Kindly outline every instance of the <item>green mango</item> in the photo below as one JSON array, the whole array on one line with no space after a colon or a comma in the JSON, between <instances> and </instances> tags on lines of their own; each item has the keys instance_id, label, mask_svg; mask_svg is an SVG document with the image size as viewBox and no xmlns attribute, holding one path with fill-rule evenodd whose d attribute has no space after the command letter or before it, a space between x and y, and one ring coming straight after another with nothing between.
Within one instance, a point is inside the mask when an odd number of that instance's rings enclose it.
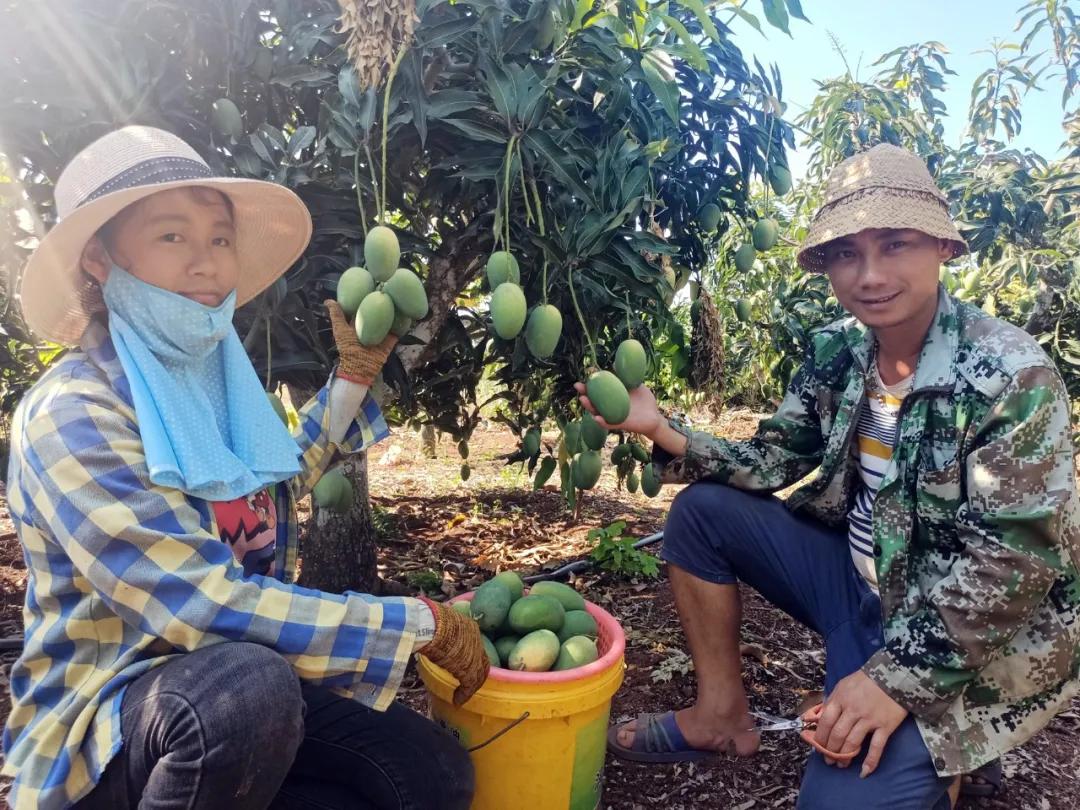
<instances>
[{"instance_id":1,"label":"green mango","mask_svg":"<svg viewBox=\"0 0 1080 810\"><path fill-rule=\"evenodd\" d=\"M525 323L527 308L526 298L520 286L512 282L504 282L497 287L492 294L490 304L490 311L494 330L502 339L511 340L517 337Z\"/></svg>"},{"instance_id":2,"label":"green mango","mask_svg":"<svg viewBox=\"0 0 1080 810\"><path fill-rule=\"evenodd\" d=\"M534 308L529 316L525 331L526 346L536 359L543 359L549 357L554 351L560 338L563 324L561 312L551 304L544 304Z\"/></svg>"},{"instance_id":3,"label":"green mango","mask_svg":"<svg viewBox=\"0 0 1080 810\"><path fill-rule=\"evenodd\" d=\"M481 638L484 650L492 667L501 667L502 664L500 655L497 649L491 640L486 636L482 634Z\"/></svg>"},{"instance_id":4,"label":"green mango","mask_svg":"<svg viewBox=\"0 0 1080 810\"><path fill-rule=\"evenodd\" d=\"M213 102L211 112L211 126L221 135L227 136L235 139L241 137L244 133L242 117L238 108L232 100L222 97Z\"/></svg>"},{"instance_id":5,"label":"green mango","mask_svg":"<svg viewBox=\"0 0 1080 810\"><path fill-rule=\"evenodd\" d=\"M748 242L741 245L736 251L734 255L734 261L737 271L744 274L751 271L756 260L757 250L753 244Z\"/></svg>"},{"instance_id":6,"label":"green mango","mask_svg":"<svg viewBox=\"0 0 1080 810\"><path fill-rule=\"evenodd\" d=\"M380 225L371 229L368 233L364 243L365 266L377 282L385 282L389 280L398 268L400 261L400 247L396 233L386 226Z\"/></svg>"},{"instance_id":7,"label":"green mango","mask_svg":"<svg viewBox=\"0 0 1080 810\"><path fill-rule=\"evenodd\" d=\"M774 193L778 196L783 196L790 192L792 188L792 177L788 168L780 164L776 163L769 168L768 177L770 185Z\"/></svg>"},{"instance_id":8,"label":"green mango","mask_svg":"<svg viewBox=\"0 0 1080 810\"><path fill-rule=\"evenodd\" d=\"M584 609L567 610L562 628L557 632L560 642L564 642L568 639L575 636L585 636L595 640L598 636L598 625L596 619Z\"/></svg>"},{"instance_id":9,"label":"green mango","mask_svg":"<svg viewBox=\"0 0 1080 810\"><path fill-rule=\"evenodd\" d=\"M546 595L556 599L563 607L565 611L585 611L585 601L581 594L572 587L564 583L553 581L541 581L535 583L530 590L530 595Z\"/></svg>"},{"instance_id":10,"label":"green mango","mask_svg":"<svg viewBox=\"0 0 1080 810\"><path fill-rule=\"evenodd\" d=\"M616 351L614 362L614 372L628 390L635 388L643 383L648 369L648 359L644 347L637 339L626 339L621 342Z\"/></svg>"},{"instance_id":11,"label":"green mango","mask_svg":"<svg viewBox=\"0 0 1080 810\"><path fill-rule=\"evenodd\" d=\"M775 219L769 218L763 218L756 223L753 228L752 237L753 244L756 250L761 251L767 251L772 249L778 241L779 227Z\"/></svg>"},{"instance_id":12,"label":"green mango","mask_svg":"<svg viewBox=\"0 0 1080 810\"><path fill-rule=\"evenodd\" d=\"M496 251L490 256L485 268L490 290L494 291L502 284L509 281L515 284L520 284L520 270L516 258L510 253L506 251Z\"/></svg>"},{"instance_id":13,"label":"green mango","mask_svg":"<svg viewBox=\"0 0 1080 810\"><path fill-rule=\"evenodd\" d=\"M398 268L384 286L382 290L393 299L396 310L415 320L420 320L428 314L429 308L427 294L423 283L415 273L406 268Z\"/></svg>"},{"instance_id":14,"label":"green mango","mask_svg":"<svg viewBox=\"0 0 1080 810\"><path fill-rule=\"evenodd\" d=\"M596 642L585 636L572 636L562 643L555 663L552 668L553 671L561 671L585 666L597 660L599 656Z\"/></svg>"},{"instance_id":15,"label":"green mango","mask_svg":"<svg viewBox=\"0 0 1080 810\"><path fill-rule=\"evenodd\" d=\"M597 422L591 413L585 412L581 418L581 427L580 436L582 445L589 450L600 450L606 442L608 435L608 431Z\"/></svg>"},{"instance_id":16,"label":"green mango","mask_svg":"<svg viewBox=\"0 0 1080 810\"><path fill-rule=\"evenodd\" d=\"M709 233L714 232L717 228L721 219L722 213L721 209L714 203L707 203L700 211L698 217L698 222L702 230Z\"/></svg>"},{"instance_id":17,"label":"green mango","mask_svg":"<svg viewBox=\"0 0 1080 810\"><path fill-rule=\"evenodd\" d=\"M507 665L509 669L520 671L541 672L549 670L558 658L561 646L555 633L547 629L538 629L523 636L509 653Z\"/></svg>"},{"instance_id":18,"label":"green mango","mask_svg":"<svg viewBox=\"0 0 1080 810\"><path fill-rule=\"evenodd\" d=\"M651 498L656 496L659 492L661 487L661 483L655 472L654 465L650 463L644 466L641 478L641 487L642 491L646 496Z\"/></svg>"},{"instance_id":19,"label":"green mango","mask_svg":"<svg viewBox=\"0 0 1080 810\"><path fill-rule=\"evenodd\" d=\"M585 450L575 456L572 463L573 484L579 489L592 489L598 481L602 471L602 460L599 452L591 450Z\"/></svg>"},{"instance_id":20,"label":"green mango","mask_svg":"<svg viewBox=\"0 0 1080 810\"><path fill-rule=\"evenodd\" d=\"M524 584L520 576L515 571L503 571L493 577L491 581L501 582L510 592L512 601L516 601L522 597L524 590Z\"/></svg>"},{"instance_id":21,"label":"green mango","mask_svg":"<svg viewBox=\"0 0 1080 810\"><path fill-rule=\"evenodd\" d=\"M547 483L557 466L557 460L552 456L548 455L541 460L533 481L533 491L541 489Z\"/></svg>"},{"instance_id":22,"label":"green mango","mask_svg":"<svg viewBox=\"0 0 1080 810\"><path fill-rule=\"evenodd\" d=\"M509 664L509 656L511 652L520 640L520 637L516 635L506 635L498 638L494 643L495 648L502 662L498 665L506 669Z\"/></svg>"},{"instance_id":23,"label":"green mango","mask_svg":"<svg viewBox=\"0 0 1080 810\"><path fill-rule=\"evenodd\" d=\"M471 614L478 624L482 632L487 633L493 632L503 624L514 601L510 590L504 582L493 579L486 582L476 589L471 604Z\"/></svg>"},{"instance_id":24,"label":"green mango","mask_svg":"<svg viewBox=\"0 0 1080 810\"><path fill-rule=\"evenodd\" d=\"M529 594L516 601L511 605L508 616L509 625L516 633L524 635L542 628L555 632L561 629L565 616L565 610L559 601L550 596L539 594L535 595Z\"/></svg>"},{"instance_id":25,"label":"green mango","mask_svg":"<svg viewBox=\"0 0 1080 810\"><path fill-rule=\"evenodd\" d=\"M375 290L375 281L367 270L358 266L349 268L343 273L338 282L336 296L337 301L346 315L351 318L354 316L362 300Z\"/></svg>"},{"instance_id":26,"label":"green mango","mask_svg":"<svg viewBox=\"0 0 1080 810\"><path fill-rule=\"evenodd\" d=\"M565 449L568 455L572 456L577 454L581 449L581 431L582 423L578 420L572 420L565 425L563 433Z\"/></svg>"},{"instance_id":27,"label":"green mango","mask_svg":"<svg viewBox=\"0 0 1080 810\"><path fill-rule=\"evenodd\" d=\"M590 376L586 384L586 393L593 406L609 425L616 426L625 421L630 411L630 403L628 391L623 383L616 375L609 371L597 371Z\"/></svg>"},{"instance_id":28,"label":"green mango","mask_svg":"<svg viewBox=\"0 0 1080 810\"><path fill-rule=\"evenodd\" d=\"M375 291L365 297L360 303L356 312L355 327L360 343L365 346L374 346L380 344L389 334L396 312L393 301L385 292Z\"/></svg>"},{"instance_id":29,"label":"green mango","mask_svg":"<svg viewBox=\"0 0 1080 810\"><path fill-rule=\"evenodd\" d=\"M534 427L526 431L525 435L522 442L522 449L527 458L531 458L539 452L541 441L541 433L538 428Z\"/></svg>"}]
</instances>

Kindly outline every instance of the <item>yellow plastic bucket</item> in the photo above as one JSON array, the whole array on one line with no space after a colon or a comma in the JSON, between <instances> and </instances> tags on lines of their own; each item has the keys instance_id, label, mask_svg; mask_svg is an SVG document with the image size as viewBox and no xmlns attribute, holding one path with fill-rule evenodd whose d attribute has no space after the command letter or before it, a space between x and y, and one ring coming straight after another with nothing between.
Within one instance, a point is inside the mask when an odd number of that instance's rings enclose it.
<instances>
[{"instance_id":1,"label":"yellow plastic bucket","mask_svg":"<svg viewBox=\"0 0 1080 810\"><path fill-rule=\"evenodd\" d=\"M420 676L428 689L431 717L455 734L466 748L480 747L470 752L476 773L476 790L471 810L510 810L518 807L533 810L595 810L600 807L603 769L611 700L624 678L625 635L615 618L598 606L587 601L586 608L598 622L598 660L584 667L556 672L532 673L492 668L488 680L463 707L455 707L451 699L457 680L421 655L417 657ZM472 592L452 600L471 600Z\"/></svg>"}]
</instances>

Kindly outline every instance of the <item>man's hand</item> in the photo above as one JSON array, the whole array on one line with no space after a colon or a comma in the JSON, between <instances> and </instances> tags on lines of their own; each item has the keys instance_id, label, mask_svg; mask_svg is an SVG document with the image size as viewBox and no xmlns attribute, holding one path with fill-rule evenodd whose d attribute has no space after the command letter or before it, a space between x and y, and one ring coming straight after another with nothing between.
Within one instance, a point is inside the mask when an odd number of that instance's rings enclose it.
<instances>
[{"instance_id":1,"label":"man's hand","mask_svg":"<svg viewBox=\"0 0 1080 810\"><path fill-rule=\"evenodd\" d=\"M831 751L840 752L860 749L867 735L872 735L868 752L864 759L860 776L864 777L873 772L878 765L889 737L908 715L908 711L897 703L862 671L858 670L840 681L827 699L816 730L815 739ZM826 757L827 763L846 767L848 763L841 763Z\"/></svg>"},{"instance_id":2,"label":"man's hand","mask_svg":"<svg viewBox=\"0 0 1080 810\"><path fill-rule=\"evenodd\" d=\"M586 394L586 387L584 383L578 382L575 387L579 394L579 400L582 406L596 417L600 425L609 430L622 430L638 434L651 439L656 430L665 422L654 395L645 385L638 386L629 392L631 408L627 418L620 425L610 425L600 417Z\"/></svg>"}]
</instances>

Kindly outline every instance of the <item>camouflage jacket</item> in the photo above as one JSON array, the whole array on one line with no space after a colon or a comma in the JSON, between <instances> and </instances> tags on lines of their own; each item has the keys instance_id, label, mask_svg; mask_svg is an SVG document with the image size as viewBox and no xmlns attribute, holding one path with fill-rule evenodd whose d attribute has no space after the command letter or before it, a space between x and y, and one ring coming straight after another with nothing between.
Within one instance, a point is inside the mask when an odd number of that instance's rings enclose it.
<instances>
[{"instance_id":1,"label":"camouflage jacket","mask_svg":"<svg viewBox=\"0 0 1080 810\"><path fill-rule=\"evenodd\" d=\"M862 670L915 717L940 776L965 772L984 764L1037 732L1080 691L1080 511L1070 433L1069 400L1059 373L1031 335L940 292L938 310L918 360L913 389L902 404L895 448L874 502L873 535L885 643ZM665 483L713 479L746 490L773 492L814 474L786 500L789 508L841 529L859 484L853 436L865 394L865 377L875 348L872 332L851 318L819 330L776 415L761 422L752 440L729 441L671 422L690 441L685 455L662 464Z\"/></svg>"}]
</instances>

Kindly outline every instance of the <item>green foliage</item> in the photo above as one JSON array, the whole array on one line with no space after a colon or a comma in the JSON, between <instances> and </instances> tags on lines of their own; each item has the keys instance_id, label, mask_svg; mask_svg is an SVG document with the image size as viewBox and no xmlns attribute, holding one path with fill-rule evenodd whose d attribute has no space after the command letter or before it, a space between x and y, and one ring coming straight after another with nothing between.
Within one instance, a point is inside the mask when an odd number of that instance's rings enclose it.
<instances>
[{"instance_id":1,"label":"green foliage","mask_svg":"<svg viewBox=\"0 0 1080 810\"><path fill-rule=\"evenodd\" d=\"M406 577L408 584L424 593L433 594L437 594L441 593L442 576L439 572L429 569L423 569L409 572Z\"/></svg>"},{"instance_id":2,"label":"green foliage","mask_svg":"<svg viewBox=\"0 0 1080 810\"><path fill-rule=\"evenodd\" d=\"M659 561L653 554L634 548L635 538L621 534L626 526L625 521L617 521L606 527L591 529L586 538L596 544L589 557L602 569L624 577L642 577L652 578L659 575Z\"/></svg>"},{"instance_id":3,"label":"green foliage","mask_svg":"<svg viewBox=\"0 0 1080 810\"><path fill-rule=\"evenodd\" d=\"M949 200L952 214L973 252L952 264L944 279L948 291L1026 329L1040 341L1061 370L1076 411L1080 416L1080 265L1080 223L1077 218L1080 187L1080 117L1074 108L1080 58L1080 41L1071 4L1045 1L1026 4L1016 29L1025 31L1019 45L995 41L987 52L992 64L973 82L967 139L958 148L944 144L941 119L947 111L939 96L950 76L946 49L938 42L919 43L891 50L874 63L881 70L868 80L859 79L851 73L819 82L819 94L795 124L810 150L808 176L791 196L792 206L780 205L781 246L760 257L749 273L734 270L734 252L745 237L729 229L705 278L725 324L725 391L730 401L764 407L777 401L801 358L809 331L844 314L832 297L825 278L804 273L795 263L796 247L821 199L825 177L837 161L884 141L909 147L924 159ZM1069 155L1054 162L994 139L1000 131L1009 140L1021 129L1024 96L1050 77L1060 81ZM767 190L756 187L750 206L769 214ZM735 315L734 304L741 298L751 303L751 317L744 324ZM1037 34L1050 32L1051 48L1037 53Z\"/></svg>"}]
</instances>

